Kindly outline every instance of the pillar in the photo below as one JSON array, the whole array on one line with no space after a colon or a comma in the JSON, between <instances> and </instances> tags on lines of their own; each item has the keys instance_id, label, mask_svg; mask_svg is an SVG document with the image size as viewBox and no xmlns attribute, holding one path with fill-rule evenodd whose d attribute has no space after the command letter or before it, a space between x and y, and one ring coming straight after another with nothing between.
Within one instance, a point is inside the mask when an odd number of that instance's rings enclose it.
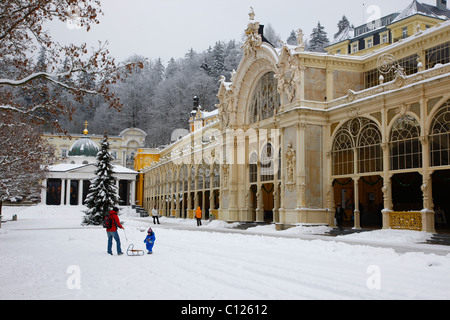
<instances>
[{"instance_id":1,"label":"pillar","mask_svg":"<svg viewBox=\"0 0 450 320\"><path fill-rule=\"evenodd\" d=\"M357 229L361 229L360 223L360 219L359 200L359 177L355 177L357 178L353 178L354 184L354 203L355 207L354 212L354 228Z\"/></svg>"}]
</instances>

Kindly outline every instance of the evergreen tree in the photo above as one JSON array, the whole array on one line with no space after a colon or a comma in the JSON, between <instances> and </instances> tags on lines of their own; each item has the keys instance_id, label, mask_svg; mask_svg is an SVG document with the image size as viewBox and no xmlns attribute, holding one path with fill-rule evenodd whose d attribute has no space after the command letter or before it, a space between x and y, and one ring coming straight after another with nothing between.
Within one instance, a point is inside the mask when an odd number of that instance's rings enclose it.
<instances>
[{"instance_id":1,"label":"evergreen tree","mask_svg":"<svg viewBox=\"0 0 450 320\"><path fill-rule=\"evenodd\" d=\"M289 37L287 39L287 43L288 45L292 45L296 46L298 45L297 36L296 32L293 30L292 30Z\"/></svg>"},{"instance_id":2,"label":"evergreen tree","mask_svg":"<svg viewBox=\"0 0 450 320\"><path fill-rule=\"evenodd\" d=\"M327 37L327 33L324 31L324 27L322 27L319 21L318 24L316 28L314 28L310 38L308 50L314 52L325 52L324 48L328 46L330 42L329 41Z\"/></svg>"},{"instance_id":3,"label":"evergreen tree","mask_svg":"<svg viewBox=\"0 0 450 320\"><path fill-rule=\"evenodd\" d=\"M347 19L345 15L344 15L340 21L338 23L338 32L334 35L334 39L335 38L345 29L350 27L350 23L348 19Z\"/></svg>"},{"instance_id":4,"label":"evergreen tree","mask_svg":"<svg viewBox=\"0 0 450 320\"><path fill-rule=\"evenodd\" d=\"M212 59L211 72L211 76L216 79L218 79L223 73L225 69L225 51L224 44L220 41L215 44L213 51L212 49Z\"/></svg>"},{"instance_id":5,"label":"evergreen tree","mask_svg":"<svg viewBox=\"0 0 450 320\"><path fill-rule=\"evenodd\" d=\"M101 225L105 217L113 206L117 205L119 201L118 190L116 186L116 180L113 176L113 167L112 163L113 159L109 151L109 144L107 135L105 131L104 137L101 143L101 149L97 155L97 162L96 166L97 168L95 172L96 176L91 182L89 190L90 192L87 197L84 204L87 206L88 210L85 211L86 214L83 220L83 224L88 225Z\"/></svg>"}]
</instances>

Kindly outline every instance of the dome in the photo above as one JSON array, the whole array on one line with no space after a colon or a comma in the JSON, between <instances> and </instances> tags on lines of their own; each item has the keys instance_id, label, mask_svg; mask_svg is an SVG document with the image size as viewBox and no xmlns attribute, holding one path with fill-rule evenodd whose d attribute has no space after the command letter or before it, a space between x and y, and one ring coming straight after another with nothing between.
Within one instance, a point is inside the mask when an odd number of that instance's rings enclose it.
<instances>
[{"instance_id":1,"label":"dome","mask_svg":"<svg viewBox=\"0 0 450 320\"><path fill-rule=\"evenodd\" d=\"M68 153L68 156L77 156L92 157L96 157L99 151L99 147L97 145L93 140L86 136L84 136L78 140L73 144Z\"/></svg>"}]
</instances>

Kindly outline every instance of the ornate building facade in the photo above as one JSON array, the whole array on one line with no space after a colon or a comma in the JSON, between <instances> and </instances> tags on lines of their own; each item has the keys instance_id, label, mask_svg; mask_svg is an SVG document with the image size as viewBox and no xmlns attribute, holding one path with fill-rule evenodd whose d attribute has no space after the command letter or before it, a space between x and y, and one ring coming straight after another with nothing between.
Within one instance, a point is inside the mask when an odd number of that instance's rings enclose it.
<instances>
[{"instance_id":1,"label":"ornate building facade","mask_svg":"<svg viewBox=\"0 0 450 320\"><path fill-rule=\"evenodd\" d=\"M156 206L162 215L187 218L193 217L193 210L200 206L206 219L210 214L221 220L247 222L251 221L275 223L280 229L299 224L322 224L334 226L334 209L339 202L346 210L347 224L357 228L367 227L409 229L433 232L445 222L450 209L448 194L450 182L450 22L444 20L425 30L418 28L413 35L365 55L355 55L305 52L302 31L298 35L298 46L283 45L282 49L276 49L264 39L260 25L251 12L243 48L245 55L229 83L222 77L218 97L218 120L195 130L160 152L159 160L142 169L143 181L142 202L147 209ZM405 61L415 66L405 73ZM372 79L369 86L366 79Z\"/></svg>"}]
</instances>

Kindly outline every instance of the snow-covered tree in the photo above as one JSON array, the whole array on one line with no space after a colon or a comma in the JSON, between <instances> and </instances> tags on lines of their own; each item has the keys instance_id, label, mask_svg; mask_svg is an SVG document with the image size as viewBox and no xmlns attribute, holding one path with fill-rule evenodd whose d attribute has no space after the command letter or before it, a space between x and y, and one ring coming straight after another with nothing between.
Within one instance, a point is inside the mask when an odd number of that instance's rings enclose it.
<instances>
[{"instance_id":1,"label":"snow-covered tree","mask_svg":"<svg viewBox=\"0 0 450 320\"><path fill-rule=\"evenodd\" d=\"M311 35L309 43L308 50L314 52L325 52L324 48L328 46L330 43L327 34L324 30L324 28L319 21L317 27L313 29L313 33Z\"/></svg>"},{"instance_id":2,"label":"snow-covered tree","mask_svg":"<svg viewBox=\"0 0 450 320\"><path fill-rule=\"evenodd\" d=\"M113 176L113 167L112 163L113 159L109 151L109 144L107 135L105 131L104 137L101 143L101 149L97 155L97 162L96 166L97 168L95 172L96 176L91 182L88 195L84 203L88 208L85 212L86 214L83 219L83 224L88 225L99 225L103 223L104 218L109 212L112 207L117 205L119 201L118 190L116 186L116 180Z\"/></svg>"},{"instance_id":3,"label":"snow-covered tree","mask_svg":"<svg viewBox=\"0 0 450 320\"><path fill-rule=\"evenodd\" d=\"M264 29L264 37L276 48L280 48L281 46L281 42L280 44L281 37L275 30L272 26L271 24L267 24Z\"/></svg>"},{"instance_id":4,"label":"snow-covered tree","mask_svg":"<svg viewBox=\"0 0 450 320\"><path fill-rule=\"evenodd\" d=\"M293 30L292 30L289 37L287 39L287 44L290 45L294 45L294 46L298 45L297 39L297 35L295 31Z\"/></svg>"},{"instance_id":5,"label":"snow-covered tree","mask_svg":"<svg viewBox=\"0 0 450 320\"><path fill-rule=\"evenodd\" d=\"M48 165L50 165L54 157L54 149L45 141L41 137L38 131L31 125L22 123L16 116L16 121L5 124L0 123L0 216L1 212L2 202L7 200L12 201L19 201L24 199L33 200L39 199L41 190L41 182L45 177Z\"/></svg>"},{"instance_id":6,"label":"snow-covered tree","mask_svg":"<svg viewBox=\"0 0 450 320\"><path fill-rule=\"evenodd\" d=\"M102 13L99 0L1 0L0 8L0 111L4 111L3 124L14 115L19 115L28 122L32 121L35 125L48 122L48 114L70 117L74 109L69 107L61 97L61 91L71 94L77 103L82 103L86 96L100 96L114 108L120 109L121 105L120 101L109 88L109 84L117 82L123 74L116 71L129 68L126 66L117 66L114 59L110 57L105 45L100 43L97 49L89 50L86 44L77 45L73 44L63 46L55 42L47 30L46 25L49 21L70 22L75 13L77 24L89 31L92 24L99 24L98 15ZM71 81L81 74L90 75L99 81L94 88L88 88L82 83ZM46 56L40 55L36 67L33 60L37 50L41 50ZM45 60L46 66L45 71L40 64ZM54 122L55 127L59 127L59 122ZM67 69L61 71L63 64Z\"/></svg>"},{"instance_id":7,"label":"snow-covered tree","mask_svg":"<svg viewBox=\"0 0 450 320\"><path fill-rule=\"evenodd\" d=\"M338 32L334 35L334 39L335 38L340 35L342 31L350 27L350 23L346 16L344 15L340 21L339 20L337 27L338 25Z\"/></svg>"}]
</instances>

